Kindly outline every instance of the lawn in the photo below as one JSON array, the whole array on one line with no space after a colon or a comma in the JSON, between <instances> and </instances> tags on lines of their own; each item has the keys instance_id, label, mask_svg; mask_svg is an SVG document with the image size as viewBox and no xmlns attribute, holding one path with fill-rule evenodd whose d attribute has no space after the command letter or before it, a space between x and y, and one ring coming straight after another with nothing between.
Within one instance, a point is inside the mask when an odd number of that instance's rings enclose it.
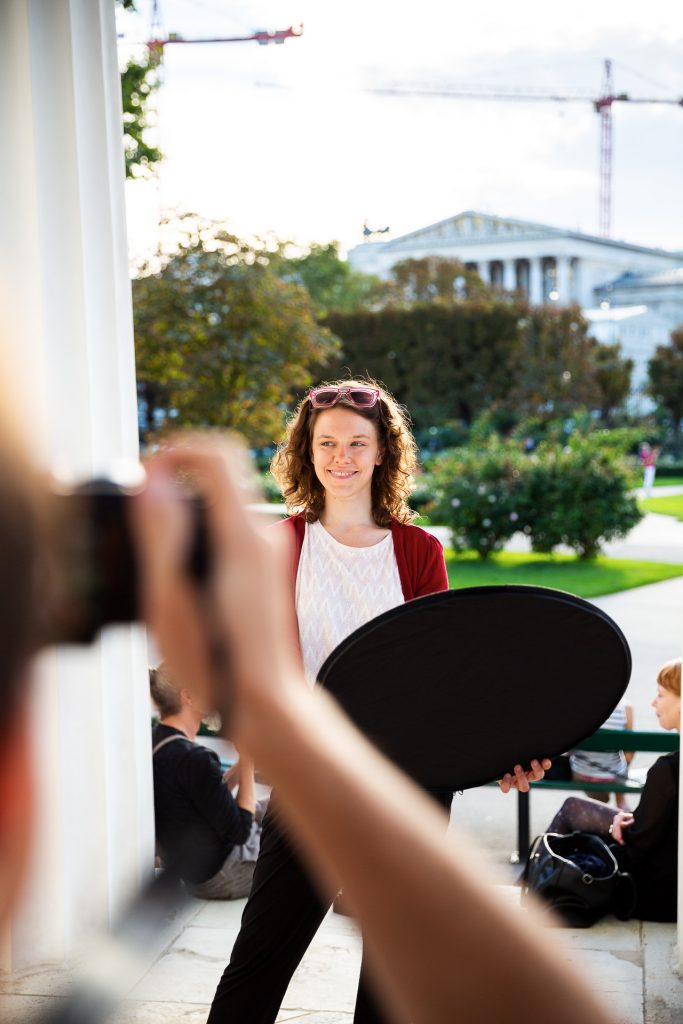
<instances>
[{"instance_id":1,"label":"lawn","mask_svg":"<svg viewBox=\"0 0 683 1024\"><path fill-rule=\"evenodd\" d=\"M674 476L670 477L656 477L654 484L655 488L661 486L661 487L668 486L678 486L683 485L683 476Z\"/></svg>"},{"instance_id":2,"label":"lawn","mask_svg":"<svg viewBox=\"0 0 683 1024\"><path fill-rule=\"evenodd\" d=\"M683 575L683 565L611 559L602 556L590 562L582 562L569 555L546 555L510 552L502 552L482 562L473 552L457 556L450 550L446 550L446 558L450 587L455 588L503 584L526 584L544 586L566 591L587 598L605 595Z\"/></svg>"},{"instance_id":3,"label":"lawn","mask_svg":"<svg viewBox=\"0 0 683 1024\"><path fill-rule=\"evenodd\" d=\"M675 495L662 497L645 499L640 500L639 504L643 509L647 511L676 517L679 521L683 521L683 495Z\"/></svg>"}]
</instances>

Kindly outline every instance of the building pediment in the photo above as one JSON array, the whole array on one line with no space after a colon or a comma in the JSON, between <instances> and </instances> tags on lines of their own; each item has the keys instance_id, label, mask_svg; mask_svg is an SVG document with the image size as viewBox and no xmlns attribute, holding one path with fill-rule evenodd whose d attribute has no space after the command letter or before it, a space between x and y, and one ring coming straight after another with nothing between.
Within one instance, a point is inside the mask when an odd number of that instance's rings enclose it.
<instances>
[{"instance_id":1,"label":"building pediment","mask_svg":"<svg viewBox=\"0 0 683 1024\"><path fill-rule=\"evenodd\" d=\"M401 236L385 244L387 249L394 249L419 245L439 244L459 242L479 242L512 239L519 240L523 239L556 238L564 232L552 227L531 222L510 219L474 211L466 211L460 214Z\"/></svg>"}]
</instances>

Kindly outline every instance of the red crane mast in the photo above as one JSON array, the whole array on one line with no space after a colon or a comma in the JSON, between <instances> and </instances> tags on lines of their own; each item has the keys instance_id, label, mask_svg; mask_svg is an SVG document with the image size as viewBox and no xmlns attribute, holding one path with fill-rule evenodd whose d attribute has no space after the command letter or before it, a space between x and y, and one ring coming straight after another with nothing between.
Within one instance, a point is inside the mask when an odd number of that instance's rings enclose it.
<instances>
[{"instance_id":1,"label":"red crane mast","mask_svg":"<svg viewBox=\"0 0 683 1024\"><path fill-rule=\"evenodd\" d=\"M454 99L467 99L525 101L590 102L601 118L600 135L599 225L600 234L610 238L611 228L612 166L613 144L612 106L617 102L627 102L633 104L661 104L683 106L683 97L673 98L655 98L633 97L625 93L615 94L612 77L612 62L605 59L601 93L598 98L592 97L587 93L566 94L561 92L549 92L531 87L512 87L504 90L499 86L490 86L442 88L384 87L367 90L374 93L397 96L418 96Z\"/></svg>"}]
</instances>

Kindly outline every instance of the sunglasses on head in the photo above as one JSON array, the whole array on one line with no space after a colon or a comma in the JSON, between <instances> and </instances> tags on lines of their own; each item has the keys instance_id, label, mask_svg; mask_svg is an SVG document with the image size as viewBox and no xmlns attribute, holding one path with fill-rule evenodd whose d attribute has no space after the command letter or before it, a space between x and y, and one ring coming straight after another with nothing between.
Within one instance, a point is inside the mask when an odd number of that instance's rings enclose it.
<instances>
[{"instance_id":1,"label":"sunglasses on head","mask_svg":"<svg viewBox=\"0 0 683 1024\"><path fill-rule=\"evenodd\" d=\"M374 407L379 398L380 393L378 388L339 386L326 386L313 389L309 392L309 398L313 408L321 409L332 408L342 399L358 409L368 409Z\"/></svg>"}]
</instances>

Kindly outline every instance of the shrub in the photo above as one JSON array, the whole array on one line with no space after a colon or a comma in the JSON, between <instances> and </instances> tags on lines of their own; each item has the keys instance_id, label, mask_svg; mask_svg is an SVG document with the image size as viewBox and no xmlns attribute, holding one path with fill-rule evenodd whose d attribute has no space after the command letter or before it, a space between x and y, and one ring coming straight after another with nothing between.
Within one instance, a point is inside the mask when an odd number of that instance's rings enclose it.
<instances>
[{"instance_id":1,"label":"shrub","mask_svg":"<svg viewBox=\"0 0 683 1024\"><path fill-rule=\"evenodd\" d=\"M527 470L527 461L517 445L505 444L493 436L483 449L459 448L435 461L432 475L435 489L435 504L432 515L435 520L451 527L453 547L458 551L473 549L483 558L500 549L511 536L524 525L519 509L524 495L524 481Z\"/></svg>"},{"instance_id":2,"label":"shrub","mask_svg":"<svg viewBox=\"0 0 683 1024\"><path fill-rule=\"evenodd\" d=\"M530 461L529 470L525 477L525 499L521 507L535 552L551 552L556 545L563 544L573 548L582 559L594 558L599 552L602 542L625 536L642 518L635 499L629 493L631 474L625 462L610 448L600 447L592 440L573 440L571 445L563 448L542 446Z\"/></svg>"},{"instance_id":3,"label":"shrub","mask_svg":"<svg viewBox=\"0 0 683 1024\"><path fill-rule=\"evenodd\" d=\"M269 471L261 474L259 479L264 500L269 503L283 503L284 499L280 488L272 475Z\"/></svg>"}]
</instances>

